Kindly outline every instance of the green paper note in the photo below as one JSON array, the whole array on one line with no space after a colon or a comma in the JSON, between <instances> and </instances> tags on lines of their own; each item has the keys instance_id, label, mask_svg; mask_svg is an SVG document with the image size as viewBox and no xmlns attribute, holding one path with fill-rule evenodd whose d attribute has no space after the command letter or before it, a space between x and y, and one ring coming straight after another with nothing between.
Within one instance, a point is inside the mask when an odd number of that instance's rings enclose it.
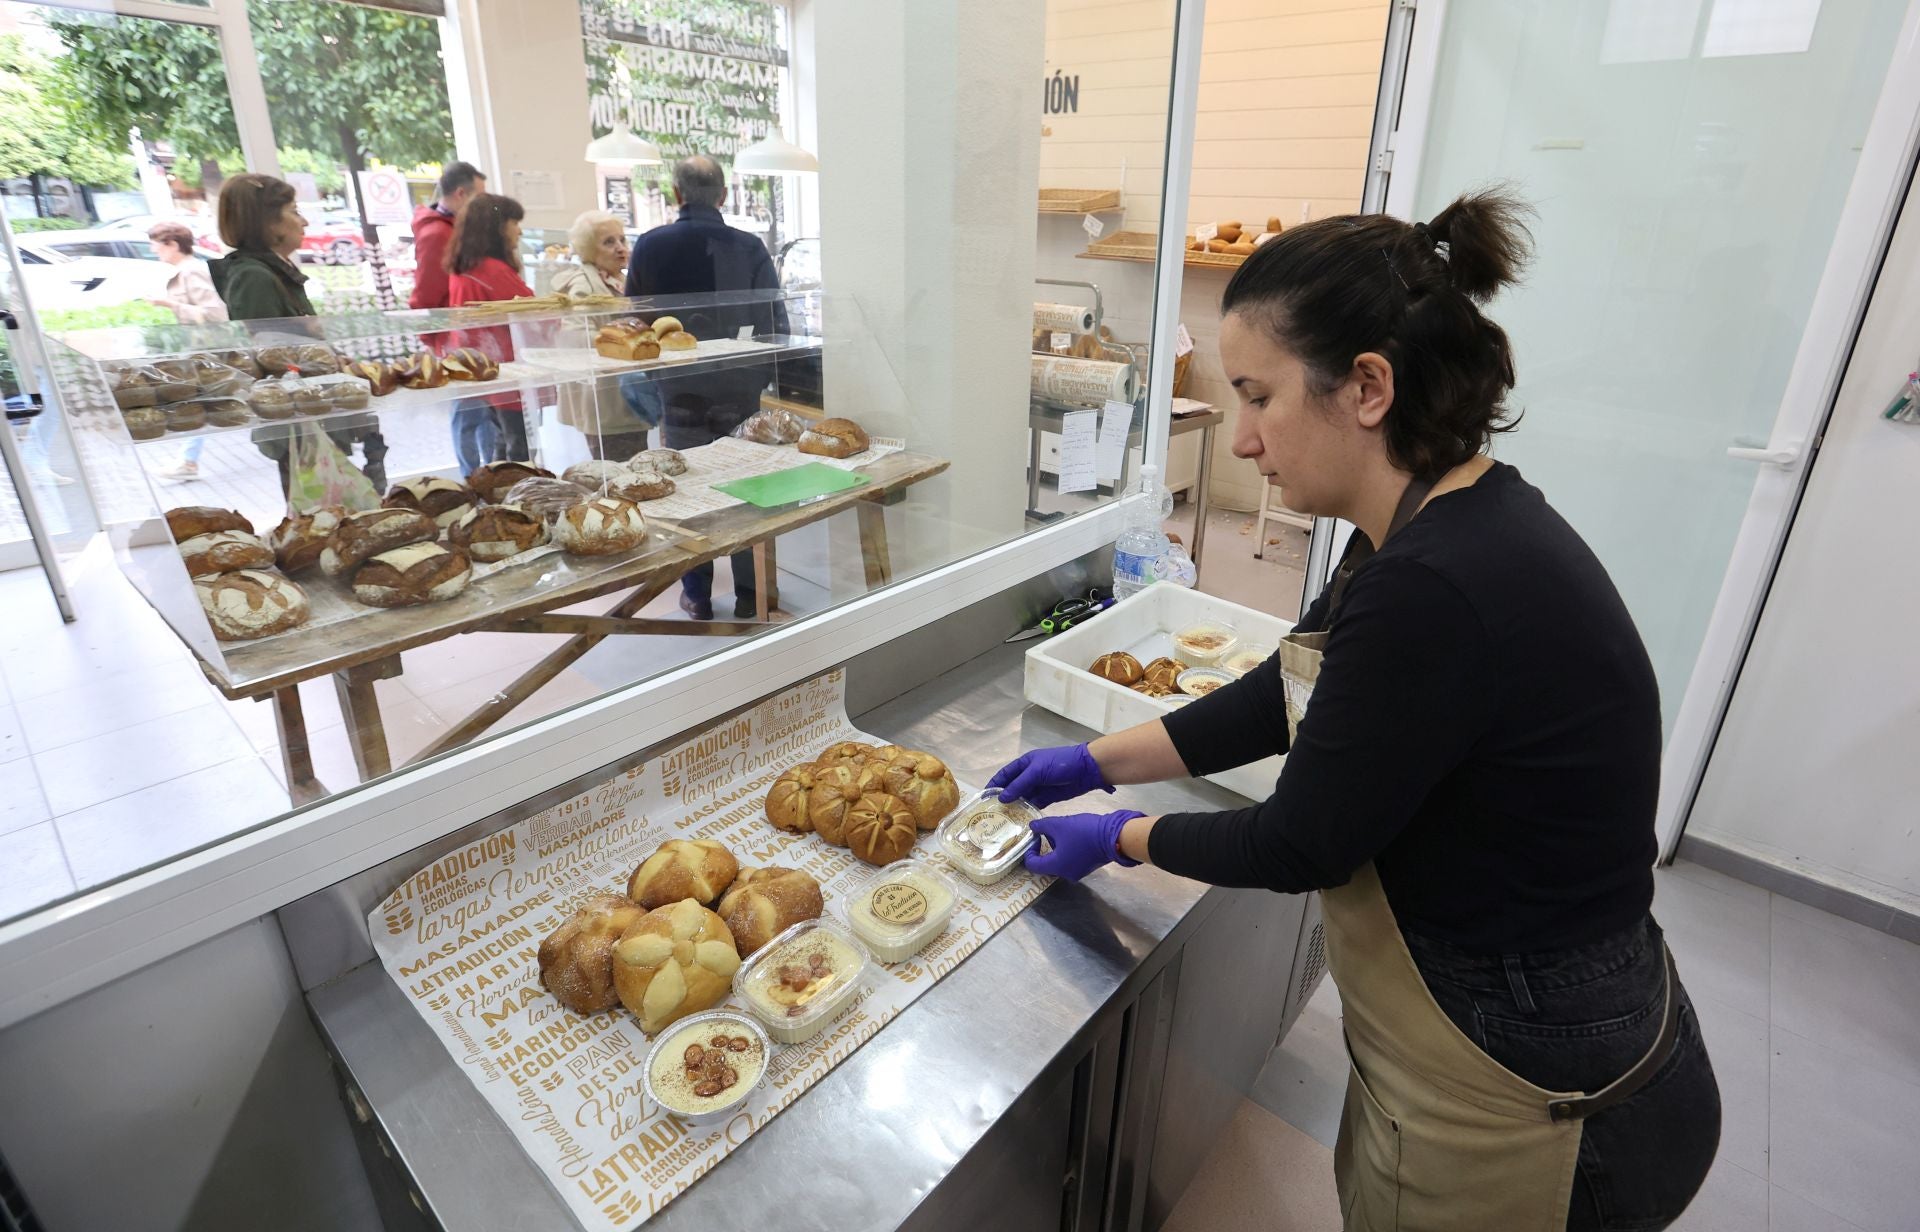
<instances>
[{"instance_id":1,"label":"green paper note","mask_svg":"<svg viewBox=\"0 0 1920 1232\"><path fill-rule=\"evenodd\" d=\"M760 508L773 508L830 494L867 484L868 478L820 463L814 462L763 475L713 485L715 490L728 494Z\"/></svg>"}]
</instances>

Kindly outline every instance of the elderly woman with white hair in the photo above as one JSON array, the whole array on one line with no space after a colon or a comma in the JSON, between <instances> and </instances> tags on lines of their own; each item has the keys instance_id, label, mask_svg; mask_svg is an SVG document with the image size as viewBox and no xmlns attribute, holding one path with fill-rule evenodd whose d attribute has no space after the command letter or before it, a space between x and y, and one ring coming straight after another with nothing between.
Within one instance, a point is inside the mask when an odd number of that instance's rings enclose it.
<instances>
[{"instance_id":1,"label":"elderly woman with white hair","mask_svg":"<svg viewBox=\"0 0 1920 1232\"><path fill-rule=\"evenodd\" d=\"M660 419L658 395L643 376L636 374L616 380L598 382L591 390L575 385L561 388L560 421L583 432L593 458L622 461L649 447L648 431ZM569 241L578 263L562 267L553 277L550 289L573 296L622 296L630 247L621 218L605 210L582 212L569 229Z\"/></svg>"}]
</instances>

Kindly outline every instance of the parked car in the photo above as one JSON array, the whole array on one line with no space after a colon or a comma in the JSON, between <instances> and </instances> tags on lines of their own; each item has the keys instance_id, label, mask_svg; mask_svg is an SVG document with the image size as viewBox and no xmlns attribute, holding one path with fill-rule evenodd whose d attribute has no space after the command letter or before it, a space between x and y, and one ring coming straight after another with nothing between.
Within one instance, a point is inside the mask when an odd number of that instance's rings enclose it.
<instances>
[{"instance_id":1,"label":"parked car","mask_svg":"<svg viewBox=\"0 0 1920 1232\"><path fill-rule=\"evenodd\" d=\"M27 293L37 310L48 311L114 306L155 297L163 293L170 270L158 261L126 257L74 254L49 240L79 232L29 234L15 237Z\"/></svg>"},{"instance_id":2,"label":"parked car","mask_svg":"<svg viewBox=\"0 0 1920 1232\"><path fill-rule=\"evenodd\" d=\"M311 217L301 248L295 258L305 261L333 265L357 264L365 260L367 247L358 219L350 215L330 213Z\"/></svg>"},{"instance_id":3,"label":"parked car","mask_svg":"<svg viewBox=\"0 0 1920 1232\"><path fill-rule=\"evenodd\" d=\"M141 257L151 257L151 251L145 247L147 231L160 222L176 222L185 224L194 233L196 254L204 258L222 255L228 250L220 240L213 219L199 215L179 215L173 216L138 215L118 219L87 232L62 232L42 233L51 238L64 238L89 235L120 241L134 240L141 244Z\"/></svg>"}]
</instances>

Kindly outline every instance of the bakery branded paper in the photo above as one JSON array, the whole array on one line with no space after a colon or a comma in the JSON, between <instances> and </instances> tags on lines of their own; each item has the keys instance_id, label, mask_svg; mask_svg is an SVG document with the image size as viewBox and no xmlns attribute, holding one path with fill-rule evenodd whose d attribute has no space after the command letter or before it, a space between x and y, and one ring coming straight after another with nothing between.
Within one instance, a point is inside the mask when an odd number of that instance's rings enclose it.
<instances>
[{"instance_id":1,"label":"bakery branded paper","mask_svg":"<svg viewBox=\"0 0 1920 1232\"><path fill-rule=\"evenodd\" d=\"M703 1176L1037 898L1044 884L1023 871L991 887L978 887L952 871L963 895L947 928L909 961L875 968L856 1003L804 1044L775 1048L766 1083L737 1115L720 1124L695 1126L645 1099L641 1072L650 1040L624 1009L580 1018L563 1008L538 982L536 952L541 940L588 897L623 889L633 868L669 838L715 838L726 844L746 867L776 864L800 868L820 881L829 917L842 918L842 904L872 868L814 835L777 832L761 812L765 792L779 772L845 739L884 743L853 728L845 716L842 674L836 671L793 688L539 814L435 860L412 876L368 916L371 936L385 968L585 1228L598 1232L639 1225ZM911 858L947 869L929 833Z\"/></svg>"}]
</instances>

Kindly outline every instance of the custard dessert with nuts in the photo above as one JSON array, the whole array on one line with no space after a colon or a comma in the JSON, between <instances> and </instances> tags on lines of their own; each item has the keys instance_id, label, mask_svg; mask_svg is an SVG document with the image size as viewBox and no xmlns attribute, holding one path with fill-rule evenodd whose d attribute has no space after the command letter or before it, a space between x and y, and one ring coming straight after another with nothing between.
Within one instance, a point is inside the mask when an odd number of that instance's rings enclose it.
<instances>
[{"instance_id":1,"label":"custard dessert with nuts","mask_svg":"<svg viewBox=\"0 0 1920 1232\"><path fill-rule=\"evenodd\" d=\"M674 1112L697 1116L718 1112L740 1101L756 1085L765 1069L767 1054L761 1035L751 1024L733 1015L713 1014L691 1020L668 1034L654 1050L647 1073L654 1100Z\"/></svg>"}]
</instances>

